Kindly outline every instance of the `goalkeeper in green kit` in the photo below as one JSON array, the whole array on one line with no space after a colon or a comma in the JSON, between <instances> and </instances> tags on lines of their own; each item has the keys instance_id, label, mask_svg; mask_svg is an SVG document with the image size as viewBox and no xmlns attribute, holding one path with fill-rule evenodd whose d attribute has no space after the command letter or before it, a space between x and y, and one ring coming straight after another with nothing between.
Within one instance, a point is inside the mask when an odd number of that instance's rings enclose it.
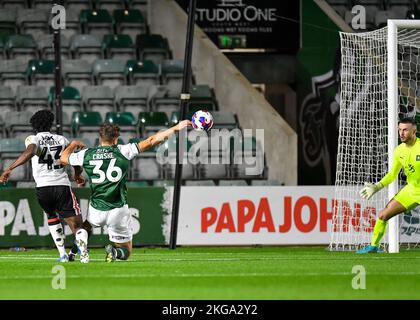
<instances>
[{"instance_id":1,"label":"goalkeeper in green kit","mask_svg":"<svg viewBox=\"0 0 420 320\"><path fill-rule=\"evenodd\" d=\"M374 227L371 245L365 247L356 253L374 253L378 252L380 240L384 235L388 220L393 217L408 210L412 209L420 204L420 139L416 137L417 128L414 118L404 118L399 123L399 135L402 143L396 147L394 151L393 164L391 169L377 184L366 183L364 188L360 192L361 197L368 200L377 192L391 183L397 178L401 168L404 168L404 172L407 178L407 185L400 190L388 203L380 212Z\"/></svg>"}]
</instances>

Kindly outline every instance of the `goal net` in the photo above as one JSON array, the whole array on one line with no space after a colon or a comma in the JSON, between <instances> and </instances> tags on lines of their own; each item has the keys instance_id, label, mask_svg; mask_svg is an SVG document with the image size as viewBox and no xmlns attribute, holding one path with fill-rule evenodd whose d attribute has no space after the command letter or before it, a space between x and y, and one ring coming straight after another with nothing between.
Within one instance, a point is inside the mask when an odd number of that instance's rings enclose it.
<instances>
[{"instance_id":1,"label":"goal net","mask_svg":"<svg viewBox=\"0 0 420 320\"><path fill-rule=\"evenodd\" d=\"M340 119L334 206L333 211L330 250L356 250L370 243L377 215L386 204L389 198L405 184L405 175L401 172L396 186L382 189L369 200L362 199L359 193L365 182L376 183L388 172L388 157L392 155L388 149L388 140L392 151L397 145L397 120L404 117L416 117L420 129L420 29L405 27L396 29L395 50L388 59L389 50L388 27L365 33L340 33L341 43L341 90ZM383 250L388 250L388 234L394 230L397 235L390 238L399 245L412 248L420 245L420 207L395 217L382 240L381 246ZM388 60L392 60L397 60L393 68L389 67ZM396 77L388 79L388 75ZM389 133L387 128L392 128ZM391 104L392 99L395 103Z\"/></svg>"}]
</instances>

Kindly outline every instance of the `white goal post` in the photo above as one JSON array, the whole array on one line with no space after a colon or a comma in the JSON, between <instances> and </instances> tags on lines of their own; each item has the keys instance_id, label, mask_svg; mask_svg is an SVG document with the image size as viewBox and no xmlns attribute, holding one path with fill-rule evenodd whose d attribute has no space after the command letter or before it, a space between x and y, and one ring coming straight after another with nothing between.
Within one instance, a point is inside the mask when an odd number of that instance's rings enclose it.
<instances>
[{"instance_id":1,"label":"white goal post","mask_svg":"<svg viewBox=\"0 0 420 320\"><path fill-rule=\"evenodd\" d=\"M356 250L370 243L375 216L398 191L404 180L395 181L388 186L388 191L383 190L374 196L370 201L362 200L358 194L364 182L378 182L392 166L394 148L398 145L398 117L415 116L420 110L420 20L388 20L387 27L370 32L356 33L348 33L340 32L342 60L341 71L341 88L340 121L335 192L335 205L333 209L333 223L331 233L330 250ZM399 252L402 223L410 236L404 235L404 240L412 246L418 246L420 239L419 212L410 212L410 217L416 217L411 221L404 215L404 222L399 215L389 220L387 234L384 238L381 247L391 253ZM416 222L415 227L412 221Z\"/></svg>"}]
</instances>

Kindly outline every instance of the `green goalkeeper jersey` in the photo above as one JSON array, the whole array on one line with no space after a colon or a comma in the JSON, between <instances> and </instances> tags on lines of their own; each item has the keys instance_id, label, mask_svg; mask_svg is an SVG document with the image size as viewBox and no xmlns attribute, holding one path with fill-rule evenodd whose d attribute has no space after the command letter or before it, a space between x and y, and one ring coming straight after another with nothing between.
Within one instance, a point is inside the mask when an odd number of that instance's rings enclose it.
<instances>
[{"instance_id":1,"label":"green goalkeeper jersey","mask_svg":"<svg viewBox=\"0 0 420 320\"><path fill-rule=\"evenodd\" d=\"M127 202L127 194L126 181L129 169L129 161L135 157L139 152L137 144L132 143L124 145L102 146L85 149L76 153L72 153L69 157L69 164L73 166L82 166L88 176L91 190L90 205L97 210L106 211L116 208L123 207Z\"/></svg>"},{"instance_id":2,"label":"green goalkeeper jersey","mask_svg":"<svg viewBox=\"0 0 420 320\"><path fill-rule=\"evenodd\" d=\"M416 138L415 144L409 147L406 143L402 143L395 148L394 153L393 161L393 165L391 169L383 178L380 182L384 186L388 185L396 179L402 167L404 168L404 172L407 177L407 184L420 190L420 139Z\"/></svg>"}]
</instances>

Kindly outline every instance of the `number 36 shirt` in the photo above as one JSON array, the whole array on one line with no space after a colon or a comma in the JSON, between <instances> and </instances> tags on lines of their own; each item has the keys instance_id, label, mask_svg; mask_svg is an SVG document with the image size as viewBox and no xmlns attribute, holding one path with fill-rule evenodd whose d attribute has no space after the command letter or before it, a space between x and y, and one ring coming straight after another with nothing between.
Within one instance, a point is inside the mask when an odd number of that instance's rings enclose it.
<instances>
[{"instance_id":1,"label":"number 36 shirt","mask_svg":"<svg viewBox=\"0 0 420 320\"><path fill-rule=\"evenodd\" d=\"M129 169L129 161L135 157L139 152L137 144L131 143L125 145L103 146L81 150L80 152L72 153L69 157L69 164L73 166L83 166L87 175L88 174L91 191L90 205L97 210L108 211L116 208L120 208L127 204L127 194L126 181Z\"/></svg>"},{"instance_id":2,"label":"number 36 shirt","mask_svg":"<svg viewBox=\"0 0 420 320\"><path fill-rule=\"evenodd\" d=\"M31 144L35 144L36 148L35 155L31 158L33 176L36 183L36 187L55 186L72 186L68 176L68 175L63 166L60 165L59 160L62 152L68 146L69 142L65 137L47 132L41 132L34 135L28 136L25 141L25 146L27 147Z\"/></svg>"}]
</instances>

